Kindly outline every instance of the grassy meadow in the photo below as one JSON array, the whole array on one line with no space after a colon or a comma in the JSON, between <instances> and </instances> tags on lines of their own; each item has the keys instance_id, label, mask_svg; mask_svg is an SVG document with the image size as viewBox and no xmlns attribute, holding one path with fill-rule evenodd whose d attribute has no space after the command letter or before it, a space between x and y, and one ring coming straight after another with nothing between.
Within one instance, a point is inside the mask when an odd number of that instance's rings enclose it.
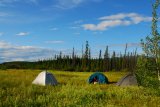
<instances>
[{"instance_id":1,"label":"grassy meadow","mask_svg":"<svg viewBox=\"0 0 160 107\"><path fill-rule=\"evenodd\" d=\"M111 83L109 84L98 85L100 84L92 85L94 84L88 84L87 81L88 77L93 73L91 72L70 72L56 71L52 71L50 70L55 76L59 83L59 85L55 86L39 86L33 85L31 84L40 71L41 70L0 70L0 107L160 107L160 90L157 90L135 86L129 87L121 87L115 86L115 82L117 82L122 76L126 74L126 72L106 72L104 73L108 78Z\"/></svg>"}]
</instances>

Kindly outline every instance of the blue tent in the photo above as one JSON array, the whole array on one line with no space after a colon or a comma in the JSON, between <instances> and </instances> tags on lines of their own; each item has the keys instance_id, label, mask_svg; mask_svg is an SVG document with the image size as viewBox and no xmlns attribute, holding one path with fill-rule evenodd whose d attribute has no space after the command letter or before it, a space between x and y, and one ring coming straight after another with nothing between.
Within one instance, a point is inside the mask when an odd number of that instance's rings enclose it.
<instances>
[{"instance_id":1,"label":"blue tent","mask_svg":"<svg viewBox=\"0 0 160 107\"><path fill-rule=\"evenodd\" d=\"M88 83L92 84L90 83L98 82L100 84L107 84L108 82L108 78L103 74L99 72L97 72L93 74L89 77L88 82Z\"/></svg>"}]
</instances>

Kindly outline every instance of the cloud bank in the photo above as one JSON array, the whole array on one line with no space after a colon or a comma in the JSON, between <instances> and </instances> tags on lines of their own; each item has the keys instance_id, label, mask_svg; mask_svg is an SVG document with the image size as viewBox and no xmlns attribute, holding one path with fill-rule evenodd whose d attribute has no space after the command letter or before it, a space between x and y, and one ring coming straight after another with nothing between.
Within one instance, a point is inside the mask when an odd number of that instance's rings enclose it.
<instances>
[{"instance_id":1,"label":"cloud bank","mask_svg":"<svg viewBox=\"0 0 160 107\"><path fill-rule=\"evenodd\" d=\"M25 36L29 35L29 32L20 32L15 35L19 36Z\"/></svg>"},{"instance_id":2,"label":"cloud bank","mask_svg":"<svg viewBox=\"0 0 160 107\"><path fill-rule=\"evenodd\" d=\"M52 49L45 48L32 46L17 46L4 41L0 41L0 52L1 50L0 58L0 62L16 61L34 61L40 59L53 57L54 54L58 54L59 52Z\"/></svg>"},{"instance_id":3,"label":"cloud bank","mask_svg":"<svg viewBox=\"0 0 160 107\"><path fill-rule=\"evenodd\" d=\"M148 22L152 20L152 17L149 17L145 16L135 13L121 13L117 14L108 16L101 17L97 19L100 21L98 24L85 24L81 26L86 30L97 31L103 31L108 29L109 28L119 26L127 26L141 23L142 22Z\"/></svg>"}]
</instances>

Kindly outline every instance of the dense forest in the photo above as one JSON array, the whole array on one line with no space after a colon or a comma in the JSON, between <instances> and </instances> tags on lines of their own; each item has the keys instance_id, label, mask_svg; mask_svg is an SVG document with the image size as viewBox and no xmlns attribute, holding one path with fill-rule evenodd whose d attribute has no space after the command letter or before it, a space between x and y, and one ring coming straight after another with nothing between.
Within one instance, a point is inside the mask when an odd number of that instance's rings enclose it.
<instances>
[{"instance_id":1,"label":"dense forest","mask_svg":"<svg viewBox=\"0 0 160 107\"><path fill-rule=\"evenodd\" d=\"M88 41L86 41L85 47L84 51L82 48L82 54L83 55L79 56L75 54L75 50L73 47L72 55L63 55L61 51L59 54L60 55L56 55L52 58L50 58L33 62L9 62L3 63L0 65L1 69L41 69L51 69L55 70L74 71L82 71L80 72L86 71L88 72L93 71L91 72L100 71L114 71L112 70L118 71L126 69L126 70L133 71L134 66L135 67L137 59L137 55L136 50L133 52L127 52L127 43L126 45L124 54L117 54L114 50L113 53L109 53L109 50L107 45L104 53L103 55L101 49L99 52L98 58L95 58L91 57L91 51Z\"/></svg>"}]
</instances>

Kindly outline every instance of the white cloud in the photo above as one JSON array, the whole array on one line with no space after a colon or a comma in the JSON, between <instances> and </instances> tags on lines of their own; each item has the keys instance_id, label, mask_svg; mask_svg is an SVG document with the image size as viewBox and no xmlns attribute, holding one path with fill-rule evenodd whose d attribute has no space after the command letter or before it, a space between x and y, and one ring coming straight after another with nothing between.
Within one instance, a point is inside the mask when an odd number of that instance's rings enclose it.
<instances>
[{"instance_id":1,"label":"white cloud","mask_svg":"<svg viewBox=\"0 0 160 107\"><path fill-rule=\"evenodd\" d=\"M152 17L148 17L140 15L141 14L133 13L122 13L118 14L109 16L100 17L99 19L101 21L97 24L85 24L81 26L86 30L98 31L102 31L107 29L111 27L122 26L126 26L134 24L138 24L142 22L148 22L152 20Z\"/></svg>"},{"instance_id":2,"label":"white cloud","mask_svg":"<svg viewBox=\"0 0 160 107\"><path fill-rule=\"evenodd\" d=\"M117 14L108 16L100 17L99 20L118 20L123 19L127 17L134 17L138 15L137 13L126 13L128 14L124 13L121 13Z\"/></svg>"},{"instance_id":3,"label":"white cloud","mask_svg":"<svg viewBox=\"0 0 160 107\"><path fill-rule=\"evenodd\" d=\"M61 44L65 42L63 41L45 41L45 43L54 44Z\"/></svg>"},{"instance_id":4,"label":"white cloud","mask_svg":"<svg viewBox=\"0 0 160 107\"><path fill-rule=\"evenodd\" d=\"M132 20L134 24L137 24L141 22L147 22L152 20L152 17L146 17L134 16L136 17L131 17L131 21Z\"/></svg>"},{"instance_id":5,"label":"white cloud","mask_svg":"<svg viewBox=\"0 0 160 107\"><path fill-rule=\"evenodd\" d=\"M32 46L20 46L14 45L10 43L4 41L0 41L0 52L1 50L0 59L1 59L0 62L13 61L30 61L46 58L53 57L54 54L58 54L59 52L52 49L45 48Z\"/></svg>"},{"instance_id":6,"label":"white cloud","mask_svg":"<svg viewBox=\"0 0 160 107\"><path fill-rule=\"evenodd\" d=\"M102 31L107 29L109 27L113 27L121 25L129 25L132 23L129 21L115 20L105 20L107 21L103 21L98 24L99 25L89 24L85 24L84 27L85 30L102 30Z\"/></svg>"},{"instance_id":7,"label":"white cloud","mask_svg":"<svg viewBox=\"0 0 160 107\"><path fill-rule=\"evenodd\" d=\"M15 35L19 36L25 36L29 35L29 32L20 32Z\"/></svg>"},{"instance_id":8,"label":"white cloud","mask_svg":"<svg viewBox=\"0 0 160 107\"><path fill-rule=\"evenodd\" d=\"M4 41L0 41L0 49L4 49L12 47L11 46L11 44Z\"/></svg>"}]
</instances>

